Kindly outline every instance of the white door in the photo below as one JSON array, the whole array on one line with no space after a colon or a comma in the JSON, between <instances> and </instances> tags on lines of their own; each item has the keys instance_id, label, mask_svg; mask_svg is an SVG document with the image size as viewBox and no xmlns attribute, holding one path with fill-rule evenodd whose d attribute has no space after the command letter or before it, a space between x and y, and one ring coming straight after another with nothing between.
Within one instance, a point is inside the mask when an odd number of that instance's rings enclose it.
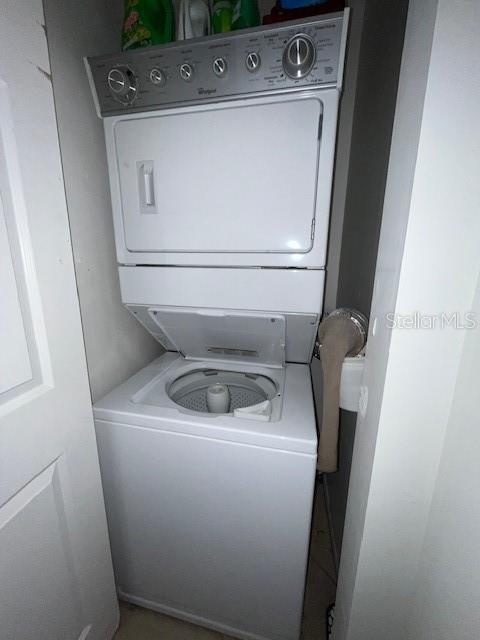
<instances>
[{"instance_id":1,"label":"white door","mask_svg":"<svg viewBox=\"0 0 480 640\"><path fill-rule=\"evenodd\" d=\"M171 111L152 116L121 119L113 126L119 177L126 249L135 252L308 253L312 247L316 205L321 119L324 107L318 98L284 98L266 101L256 100Z\"/></svg>"},{"instance_id":2,"label":"white door","mask_svg":"<svg viewBox=\"0 0 480 640\"><path fill-rule=\"evenodd\" d=\"M2 640L104 640L112 636L118 617L96 448L65 201L44 22L41 0L3 1L0 16L0 469L0 636Z\"/></svg>"}]
</instances>

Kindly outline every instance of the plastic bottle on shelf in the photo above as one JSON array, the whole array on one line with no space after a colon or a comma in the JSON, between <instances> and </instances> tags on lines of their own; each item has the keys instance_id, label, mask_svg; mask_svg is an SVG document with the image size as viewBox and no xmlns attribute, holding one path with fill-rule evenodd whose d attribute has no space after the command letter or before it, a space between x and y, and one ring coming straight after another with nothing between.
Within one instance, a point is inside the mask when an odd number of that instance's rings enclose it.
<instances>
[{"instance_id":1,"label":"plastic bottle on shelf","mask_svg":"<svg viewBox=\"0 0 480 640\"><path fill-rule=\"evenodd\" d=\"M213 33L222 33L229 32L232 28L233 6L232 0L212 0L212 27Z\"/></svg>"},{"instance_id":2,"label":"plastic bottle on shelf","mask_svg":"<svg viewBox=\"0 0 480 640\"><path fill-rule=\"evenodd\" d=\"M232 30L254 27L260 25L260 17L258 4L257 0L236 0L233 12L232 23Z\"/></svg>"},{"instance_id":3,"label":"plastic bottle on shelf","mask_svg":"<svg viewBox=\"0 0 480 640\"><path fill-rule=\"evenodd\" d=\"M125 0L125 14L122 32L122 50L132 49L174 41L174 14L172 0Z\"/></svg>"}]
</instances>

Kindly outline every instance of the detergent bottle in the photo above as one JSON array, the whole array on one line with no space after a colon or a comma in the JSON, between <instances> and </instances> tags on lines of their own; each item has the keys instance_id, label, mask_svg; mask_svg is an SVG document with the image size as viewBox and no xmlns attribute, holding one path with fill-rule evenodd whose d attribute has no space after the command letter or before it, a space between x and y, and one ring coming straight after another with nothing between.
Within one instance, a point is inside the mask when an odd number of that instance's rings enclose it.
<instances>
[{"instance_id":1,"label":"detergent bottle","mask_svg":"<svg viewBox=\"0 0 480 640\"><path fill-rule=\"evenodd\" d=\"M233 11L232 24L232 30L254 27L260 25L260 14L257 0L236 0Z\"/></svg>"},{"instance_id":2,"label":"detergent bottle","mask_svg":"<svg viewBox=\"0 0 480 640\"><path fill-rule=\"evenodd\" d=\"M212 5L212 29L214 33L222 33L230 31L232 27L233 5L233 0L213 0Z\"/></svg>"},{"instance_id":3,"label":"detergent bottle","mask_svg":"<svg viewBox=\"0 0 480 640\"><path fill-rule=\"evenodd\" d=\"M122 50L133 49L173 41L174 37L174 16L172 0L125 0L125 15L122 32Z\"/></svg>"}]
</instances>

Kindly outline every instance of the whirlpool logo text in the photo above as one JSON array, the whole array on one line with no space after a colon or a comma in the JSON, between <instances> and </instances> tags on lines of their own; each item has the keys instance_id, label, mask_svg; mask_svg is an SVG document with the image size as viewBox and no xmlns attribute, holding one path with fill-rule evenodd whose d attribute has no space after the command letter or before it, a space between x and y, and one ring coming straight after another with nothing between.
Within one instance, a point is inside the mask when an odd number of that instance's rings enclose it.
<instances>
[{"instance_id":1,"label":"whirlpool logo text","mask_svg":"<svg viewBox=\"0 0 480 640\"><path fill-rule=\"evenodd\" d=\"M213 94L217 92L217 89L211 89L199 88L198 90L198 94L201 95L209 95Z\"/></svg>"}]
</instances>

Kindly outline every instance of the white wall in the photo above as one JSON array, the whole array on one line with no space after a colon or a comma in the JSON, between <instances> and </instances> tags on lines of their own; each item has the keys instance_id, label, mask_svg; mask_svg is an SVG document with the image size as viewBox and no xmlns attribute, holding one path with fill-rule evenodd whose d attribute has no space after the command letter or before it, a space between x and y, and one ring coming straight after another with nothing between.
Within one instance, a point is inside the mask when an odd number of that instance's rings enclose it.
<instances>
[{"instance_id":1,"label":"white wall","mask_svg":"<svg viewBox=\"0 0 480 640\"><path fill-rule=\"evenodd\" d=\"M102 122L96 116L83 64L83 56L100 54L118 50L120 46L120 30L118 4L106 7L96 0L66 1L45 0L45 10L61 151L78 290L92 396L94 401L154 358L161 351L159 346L121 304L114 244L113 229Z\"/></svg>"},{"instance_id":2,"label":"white wall","mask_svg":"<svg viewBox=\"0 0 480 640\"><path fill-rule=\"evenodd\" d=\"M480 343L478 330L469 332L465 340L450 415L447 426L441 460L438 470L430 515L422 550L415 595L408 635L412 640L477 640L480 628L480 467L478 459L480 448L480 433L478 415L478 364L480 360ZM480 320L480 278L472 307Z\"/></svg>"},{"instance_id":3,"label":"white wall","mask_svg":"<svg viewBox=\"0 0 480 640\"><path fill-rule=\"evenodd\" d=\"M112 31L113 38L117 38L116 46L120 49L121 33L123 23L125 8L125 0L104 0L104 4L106 8Z\"/></svg>"},{"instance_id":4,"label":"white wall","mask_svg":"<svg viewBox=\"0 0 480 640\"><path fill-rule=\"evenodd\" d=\"M364 385L367 406L358 419L337 598L335 640L399 640L423 638L478 638L473 612L467 616L462 632L436 634L434 619L444 607L443 617L460 621L462 599L479 598L478 582L463 583L456 580L457 568L448 579L447 565L466 567L468 557L474 563L471 537L478 526L476 505L470 505L470 519L457 524L467 529L463 551L454 539L446 552L444 535L440 544L435 528L444 517L453 532L454 512L468 514L468 498L455 507L455 490L443 495L442 465L459 483L460 459L449 460L453 430L467 434L460 448L475 444L476 435L468 423L468 409L462 415L461 389L468 374L468 355L461 356L465 344L479 340L480 330L431 329L389 330L386 314L392 311L405 315L419 310L422 314L465 313L472 305L480 268L478 245L480 227L478 183L480 83L478 79L480 44L478 37L480 5L473 1L410 0L375 282ZM480 499L478 487L469 487L477 503ZM469 380L470 392L479 385ZM444 581L435 585L437 573Z\"/></svg>"}]
</instances>

